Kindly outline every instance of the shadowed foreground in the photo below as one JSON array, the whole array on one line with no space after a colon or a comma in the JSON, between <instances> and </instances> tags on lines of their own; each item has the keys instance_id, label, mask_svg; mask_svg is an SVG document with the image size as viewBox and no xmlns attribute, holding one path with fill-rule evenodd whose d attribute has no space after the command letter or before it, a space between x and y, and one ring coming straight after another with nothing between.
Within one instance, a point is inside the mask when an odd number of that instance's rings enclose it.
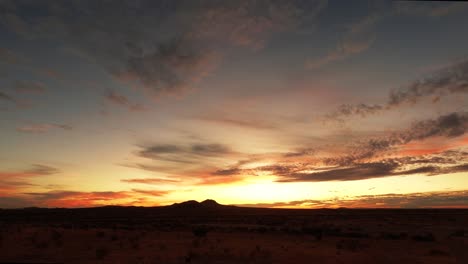
<instances>
[{"instance_id":1,"label":"shadowed foreground","mask_svg":"<svg viewBox=\"0 0 468 264\"><path fill-rule=\"evenodd\" d=\"M360 209L314 210L246 208L219 205L214 201L208 200L201 203L191 201L170 206L146 208L138 207L108 207L77 209L43 209L35 208L0 210L0 263L194 263L429 263L468 263L466 250L468 238L467 232L468 210L456 209Z\"/></svg>"}]
</instances>

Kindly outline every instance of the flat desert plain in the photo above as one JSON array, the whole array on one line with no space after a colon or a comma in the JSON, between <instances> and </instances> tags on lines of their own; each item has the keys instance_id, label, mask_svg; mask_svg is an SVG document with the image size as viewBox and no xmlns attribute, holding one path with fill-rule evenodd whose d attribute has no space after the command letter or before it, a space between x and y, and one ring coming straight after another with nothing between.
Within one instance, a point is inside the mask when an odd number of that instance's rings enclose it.
<instances>
[{"instance_id":1,"label":"flat desert plain","mask_svg":"<svg viewBox=\"0 0 468 264\"><path fill-rule=\"evenodd\" d=\"M213 201L199 203L192 201L170 206L145 208L141 207L109 207L74 209L44 209L36 208L0 210L0 263L218 263L416 263L468 263L468 210L458 209L278 209L246 208L220 205Z\"/></svg>"}]
</instances>

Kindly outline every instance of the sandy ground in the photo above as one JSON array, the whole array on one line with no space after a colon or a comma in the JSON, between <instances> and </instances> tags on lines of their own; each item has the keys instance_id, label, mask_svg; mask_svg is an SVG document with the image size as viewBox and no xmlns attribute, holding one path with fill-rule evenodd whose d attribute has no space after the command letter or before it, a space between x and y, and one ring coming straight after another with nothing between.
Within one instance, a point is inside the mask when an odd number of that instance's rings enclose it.
<instances>
[{"instance_id":1,"label":"sandy ground","mask_svg":"<svg viewBox=\"0 0 468 264\"><path fill-rule=\"evenodd\" d=\"M89 228L63 227L59 225L43 226L36 226L24 224L11 224L2 226L0 236L0 262L39 263L323 263L467 263L468 238L463 229L447 226L437 226L432 233L407 226L403 232L403 226L393 225L393 230L380 225L364 230L354 225L341 226L339 232L321 231L317 233L313 230L272 227L250 227L246 230L239 230L233 227L215 228L207 228L208 232L205 236L195 236L193 227L170 231L164 231L148 228L128 230L124 228Z\"/></svg>"}]
</instances>

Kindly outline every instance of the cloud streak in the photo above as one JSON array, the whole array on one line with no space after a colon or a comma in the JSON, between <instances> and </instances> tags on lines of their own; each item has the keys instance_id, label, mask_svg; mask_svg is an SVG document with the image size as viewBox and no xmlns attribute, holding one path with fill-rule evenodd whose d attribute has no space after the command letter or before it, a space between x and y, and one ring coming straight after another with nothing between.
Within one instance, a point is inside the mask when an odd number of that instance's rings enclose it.
<instances>
[{"instance_id":1,"label":"cloud streak","mask_svg":"<svg viewBox=\"0 0 468 264\"><path fill-rule=\"evenodd\" d=\"M414 81L407 85L400 88L391 90L389 94L386 104L370 104L362 103L354 105L346 104L342 105L335 111L325 116L326 120L344 121L350 117L359 116L363 117L387 110L395 108L403 104L415 104L426 98L432 97L433 102L437 102L443 97L454 94L466 94L468 91L468 60L466 59L461 61L436 72L429 76L420 80Z\"/></svg>"},{"instance_id":2,"label":"cloud streak","mask_svg":"<svg viewBox=\"0 0 468 264\"><path fill-rule=\"evenodd\" d=\"M14 90L19 93L25 93L40 94L45 92L47 90L46 89L45 85L39 82L25 81L16 81L15 85L14 86Z\"/></svg>"},{"instance_id":3,"label":"cloud streak","mask_svg":"<svg viewBox=\"0 0 468 264\"><path fill-rule=\"evenodd\" d=\"M321 58L315 59L310 59L306 61L305 65L307 69L316 69L337 61L343 60L351 56L364 52L370 48L375 39L374 28L376 24L382 17L381 15L375 14L368 16L350 26L342 39L334 50L329 52L328 54Z\"/></svg>"},{"instance_id":4,"label":"cloud streak","mask_svg":"<svg viewBox=\"0 0 468 264\"><path fill-rule=\"evenodd\" d=\"M136 112L143 111L146 109L144 105L136 103L131 103L129 99L127 97L117 93L117 92L110 90L108 90L104 96L107 101L119 106L127 108L129 111Z\"/></svg>"},{"instance_id":5,"label":"cloud streak","mask_svg":"<svg viewBox=\"0 0 468 264\"><path fill-rule=\"evenodd\" d=\"M37 123L39 124L24 125L17 128L17 131L27 133L44 133L54 129L68 130L72 130L72 126L64 124L46 123Z\"/></svg>"},{"instance_id":6,"label":"cloud streak","mask_svg":"<svg viewBox=\"0 0 468 264\"><path fill-rule=\"evenodd\" d=\"M266 203L254 204L245 204L240 206L276 208L337 208L440 208L444 207L459 208L468 208L468 191L453 191L449 192L425 192L419 193L397 194L363 195L350 198L342 199L337 198L320 200L301 200L285 202Z\"/></svg>"},{"instance_id":7,"label":"cloud streak","mask_svg":"<svg viewBox=\"0 0 468 264\"><path fill-rule=\"evenodd\" d=\"M27 169L19 171L1 171L0 173L0 177L5 179L24 178L30 177L45 176L59 173L61 171L58 169L47 165L39 164L34 164L28 169Z\"/></svg>"}]
</instances>

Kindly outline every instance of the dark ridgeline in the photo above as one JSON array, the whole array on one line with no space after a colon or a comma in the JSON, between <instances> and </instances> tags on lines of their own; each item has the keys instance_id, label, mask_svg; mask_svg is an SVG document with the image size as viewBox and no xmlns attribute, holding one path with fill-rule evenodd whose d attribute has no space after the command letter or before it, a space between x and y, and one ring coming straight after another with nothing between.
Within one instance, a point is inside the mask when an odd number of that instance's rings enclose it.
<instances>
[{"instance_id":1,"label":"dark ridgeline","mask_svg":"<svg viewBox=\"0 0 468 264\"><path fill-rule=\"evenodd\" d=\"M209 199L202 202L191 200L166 206L147 207L129 206L109 206L85 208L41 208L33 207L18 209L0 209L0 222L32 223L77 222L87 221L92 222L122 222L143 223L165 221L176 219L190 222L195 219L197 223L202 220L211 221L229 221L236 222L240 220L248 221L249 217L255 218L264 217L267 222L273 218L278 219L295 218L299 219L306 218L336 220L381 220L403 218L416 221L422 217L427 217L433 220L442 219L450 219L454 217L468 215L468 209L349 209L345 208L333 209L283 209L244 207L220 204L213 200Z\"/></svg>"}]
</instances>

